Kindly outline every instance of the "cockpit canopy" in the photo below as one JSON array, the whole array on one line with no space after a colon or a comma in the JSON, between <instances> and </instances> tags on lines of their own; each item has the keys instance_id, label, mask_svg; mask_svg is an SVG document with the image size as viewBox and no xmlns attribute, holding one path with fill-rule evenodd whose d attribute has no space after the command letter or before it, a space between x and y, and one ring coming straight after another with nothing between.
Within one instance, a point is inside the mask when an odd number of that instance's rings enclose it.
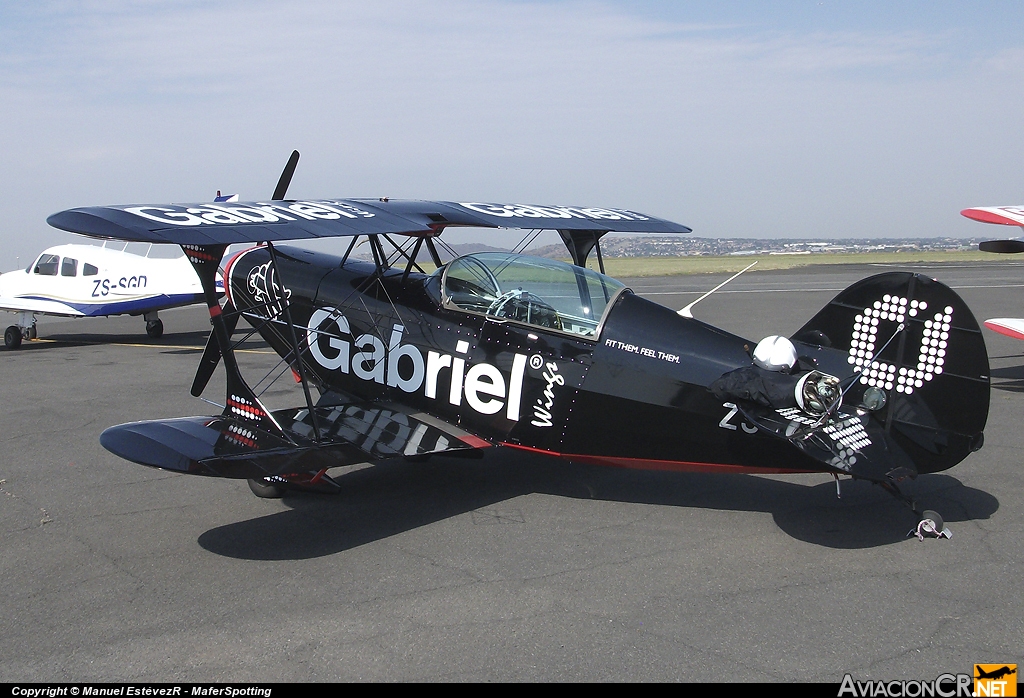
<instances>
[{"instance_id":1,"label":"cockpit canopy","mask_svg":"<svg viewBox=\"0 0 1024 698\"><path fill-rule=\"evenodd\" d=\"M624 285L611 278L587 269L554 260L507 253L476 253L456 259L444 267L442 280L445 303L468 311L506 319L589 338L596 338L598 326L610 301Z\"/></svg>"}]
</instances>

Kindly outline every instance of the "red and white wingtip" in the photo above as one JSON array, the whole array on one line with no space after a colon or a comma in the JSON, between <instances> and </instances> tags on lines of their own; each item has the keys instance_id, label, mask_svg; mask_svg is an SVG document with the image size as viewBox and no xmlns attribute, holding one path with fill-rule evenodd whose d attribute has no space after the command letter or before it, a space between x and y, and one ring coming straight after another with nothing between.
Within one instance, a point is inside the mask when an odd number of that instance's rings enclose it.
<instances>
[{"instance_id":1,"label":"red and white wingtip","mask_svg":"<svg viewBox=\"0 0 1024 698\"><path fill-rule=\"evenodd\" d=\"M1012 318L997 318L987 320L983 323L986 327L998 333L1020 340L1024 340L1024 319Z\"/></svg>"},{"instance_id":2,"label":"red and white wingtip","mask_svg":"<svg viewBox=\"0 0 1024 698\"><path fill-rule=\"evenodd\" d=\"M960 214L965 217L982 222L995 224L1008 225L1024 226L1024 206L1008 206L1004 207L982 207L963 209Z\"/></svg>"}]
</instances>

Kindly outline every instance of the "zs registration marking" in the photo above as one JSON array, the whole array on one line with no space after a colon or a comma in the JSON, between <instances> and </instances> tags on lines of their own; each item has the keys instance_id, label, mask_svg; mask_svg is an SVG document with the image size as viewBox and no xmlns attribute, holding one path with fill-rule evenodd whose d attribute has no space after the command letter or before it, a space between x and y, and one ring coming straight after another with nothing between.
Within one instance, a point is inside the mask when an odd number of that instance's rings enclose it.
<instances>
[{"instance_id":1,"label":"zs registration marking","mask_svg":"<svg viewBox=\"0 0 1024 698\"><path fill-rule=\"evenodd\" d=\"M118 280L108 279L98 279L92 281L93 285L91 296L95 298L108 296L111 292L115 292L119 289L128 289L145 288L147 284L147 278L144 274L138 276L122 277Z\"/></svg>"},{"instance_id":2,"label":"zs registration marking","mask_svg":"<svg viewBox=\"0 0 1024 698\"><path fill-rule=\"evenodd\" d=\"M753 434L757 432L757 427L749 425L744 421L740 420L739 428L732 420L737 414L739 410L735 403L727 402L722 405L729 411L723 419L719 422L719 427L734 431L741 427L746 434Z\"/></svg>"}]
</instances>

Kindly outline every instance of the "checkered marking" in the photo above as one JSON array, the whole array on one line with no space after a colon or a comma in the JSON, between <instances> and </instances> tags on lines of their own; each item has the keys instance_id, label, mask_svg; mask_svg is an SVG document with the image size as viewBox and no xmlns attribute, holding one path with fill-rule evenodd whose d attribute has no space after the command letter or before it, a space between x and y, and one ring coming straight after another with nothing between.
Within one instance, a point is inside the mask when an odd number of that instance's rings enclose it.
<instances>
[{"instance_id":1,"label":"checkered marking","mask_svg":"<svg viewBox=\"0 0 1024 698\"><path fill-rule=\"evenodd\" d=\"M223 433L226 438L238 444L251 448L258 448L255 433L239 425L231 424L227 427L227 431Z\"/></svg>"},{"instance_id":2,"label":"checkered marking","mask_svg":"<svg viewBox=\"0 0 1024 698\"><path fill-rule=\"evenodd\" d=\"M255 421L260 421L265 415L262 409L255 405L252 401L240 396L232 394L226 402L232 413L243 418Z\"/></svg>"},{"instance_id":3,"label":"checkered marking","mask_svg":"<svg viewBox=\"0 0 1024 698\"><path fill-rule=\"evenodd\" d=\"M830 438L836 447L835 456L830 460L829 464L846 470L857 462L856 454L872 443L859 417L840 413L837 419L830 421L820 430ZM817 424L819 420L810 418L798 408L784 408L776 411L783 417L793 422L805 425L812 425Z\"/></svg>"}]
</instances>

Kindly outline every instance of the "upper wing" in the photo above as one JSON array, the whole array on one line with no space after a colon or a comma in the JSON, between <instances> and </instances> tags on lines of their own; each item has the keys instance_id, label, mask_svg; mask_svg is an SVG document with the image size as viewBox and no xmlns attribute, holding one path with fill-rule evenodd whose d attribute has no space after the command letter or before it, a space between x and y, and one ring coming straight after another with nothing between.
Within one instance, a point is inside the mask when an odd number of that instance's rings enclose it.
<instances>
[{"instance_id":1,"label":"upper wing","mask_svg":"<svg viewBox=\"0 0 1024 698\"><path fill-rule=\"evenodd\" d=\"M71 232L93 237L153 243L170 243L186 245L211 245L373 234L436 235L446 226L571 230L592 230L608 232L690 233L690 228L662 219L623 209L583 207L403 200L332 199L167 205L140 205L76 208L54 214L47 219L50 225Z\"/></svg>"}]
</instances>

